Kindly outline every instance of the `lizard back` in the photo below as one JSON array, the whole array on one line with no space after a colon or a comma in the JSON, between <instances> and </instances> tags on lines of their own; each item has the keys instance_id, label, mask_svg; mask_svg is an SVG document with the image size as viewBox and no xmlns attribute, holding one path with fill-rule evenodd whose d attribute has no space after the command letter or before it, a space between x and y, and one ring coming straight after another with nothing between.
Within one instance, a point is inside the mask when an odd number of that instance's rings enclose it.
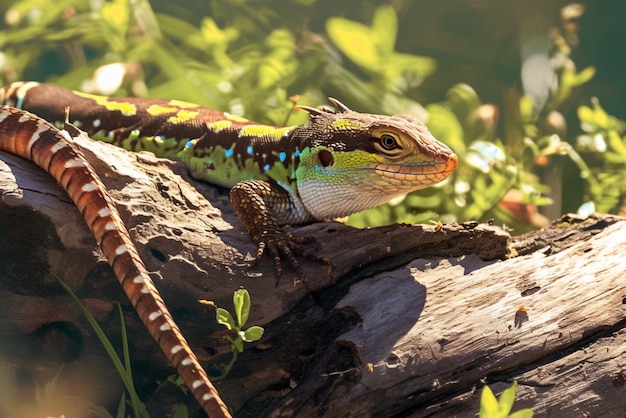
<instances>
[{"instance_id":1,"label":"lizard back","mask_svg":"<svg viewBox=\"0 0 626 418\"><path fill-rule=\"evenodd\" d=\"M65 105L69 106L69 121L88 134L91 138L112 144L134 152L149 151L160 157L183 162L192 177L230 188L240 181L252 179L266 179L277 177L286 181L294 176L293 155L286 147L292 127L276 127L260 124L226 112L222 112L179 100L106 97L79 92L36 82L16 82L0 89L0 98L4 104L29 111L59 126L65 119ZM282 145L275 144L285 138Z\"/></svg>"}]
</instances>

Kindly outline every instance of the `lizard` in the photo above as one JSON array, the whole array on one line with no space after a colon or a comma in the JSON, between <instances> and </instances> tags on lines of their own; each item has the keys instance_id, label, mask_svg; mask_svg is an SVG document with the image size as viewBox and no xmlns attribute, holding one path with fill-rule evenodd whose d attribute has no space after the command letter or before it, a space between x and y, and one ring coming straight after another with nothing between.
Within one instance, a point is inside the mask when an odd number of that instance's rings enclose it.
<instances>
[{"instance_id":1,"label":"lizard","mask_svg":"<svg viewBox=\"0 0 626 418\"><path fill-rule=\"evenodd\" d=\"M447 178L457 168L458 158L450 148L433 137L423 122L410 115L387 116L355 112L337 100L329 98L335 109L297 106L310 114L308 122L298 126L278 127L260 124L235 115L176 100L97 96L37 82L16 82L0 89L0 98L3 104L31 112L69 132L83 130L91 137L134 151L152 151L156 156L181 161L193 178L230 188L230 200L243 225L257 245L256 262L266 253L274 260L277 281L282 273L281 260L286 259L301 281L306 277L295 256L304 255L316 261L329 264L329 260L309 254L298 245L311 242L313 238L296 236L283 230L281 226L331 220L377 206L408 192L430 186ZM228 412L183 338L154 287L143 269L141 274L126 273L127 263L115 265L122 244L135 264L142 265L123 226L116 226L119 247L106 255L132 303L144 289L143 300L153 299L149 309L135 308L149 330L167 325L168 330L151 333L209 415L225 416ZM42 138L54 127L21 114L0 120L0 149L17 154L34 161L49 159L71 146L70 138L57 133L44 150L37 147L39 140L27 136ZM106 195L92 169L83 169L91 175L85 184L86 173L76 174L80 180L71 181L73 174L72 161L78 161L78 156L73 154L59 163L42 167L61 181L84 185L67 193L77 195L79 209L81 193L91 192ZM92 214L88 219L85 211L88 226L94 222L110 224ZM103 208L105 198L93 207L96 213ZM22 138L20 146L5 137ZM184 356L174 352L184 349ZM96 236L103 231L93 230Z\"/></svg>"}]
</instances>

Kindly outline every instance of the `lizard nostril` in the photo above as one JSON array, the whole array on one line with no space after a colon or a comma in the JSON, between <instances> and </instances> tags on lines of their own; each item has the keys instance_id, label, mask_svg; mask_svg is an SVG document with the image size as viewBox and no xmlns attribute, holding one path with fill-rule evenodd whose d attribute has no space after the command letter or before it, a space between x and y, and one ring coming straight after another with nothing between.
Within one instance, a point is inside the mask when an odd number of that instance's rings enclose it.
<instances>
[{"instance_id":1,"label":"lizard nostril","mask_svg":"<svg viewBox=\"0 0 626 418\"><path fill-rule=\"evenodd\" d=\"M334 157L333 157L331 152L327 150L320 150L318 154L318 158L321 165L321 166L326 167L331 167L334 162Z\"/></svg>"}]
</instances>

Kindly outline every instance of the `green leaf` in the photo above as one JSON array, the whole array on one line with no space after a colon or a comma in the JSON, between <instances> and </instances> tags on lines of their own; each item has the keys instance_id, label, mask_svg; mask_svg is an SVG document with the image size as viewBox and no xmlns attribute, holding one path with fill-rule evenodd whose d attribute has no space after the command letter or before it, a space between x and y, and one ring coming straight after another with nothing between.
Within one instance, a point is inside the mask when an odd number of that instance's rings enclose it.
<instances>
[{"instance_id":1,"label":"green leaf","mask_svg":"<svg viewBox=\"0 0 626 418\"><path fill-rule=\"evenodd\" d=\"M554 200L548 197L544 196L534 196L530 199L529 203L530 203L536 206L546 206L550 205L554 203Z\"/></svg>"},{"instance_id":2,"label":"green leaf","mask_svg":"<svg viewBox=\"0 0 626 418\"><path fill-rule=\"evenodd\" d=\"M441 138L452 149L459 155L464 155L466 151L466 146L464 142L464 130L455 114L447 107L440 104L431 104L426 107L428 114L427 126L436 138Z\"/></svg>"},{"instance_id":3,"label":"green leaf","mask_svg":"<svg viewBox=\"0 0 626 418\"><path fill-rule=\"evenodd\" d=\"M239 289L234 292L233 299L234 306L238 324L240 329L244 326L248 319L249 314L251 305L250 295L246 289Z\"/></svg>"},{"instance_id":4,"label":"green leaf","mask_svg":"<svg viewBox=\"0 0 626 418\"><path fill-rule=\"evenodd\" d=\"M602 108L598 101L593 101L593 116L594 124L603 129L610 129L610 123L611 119L607 112Z\"/></svg>"},{"instance_id":5,"label":"green leaf","mask_svg":"<svg viewBox=\"0 0 626 418\"><path fill-rule=\"evenodd\" d=\"M406 197L403 203L404 206L414 208L419 208L420 210L424 210L432 208L436 208L440 205L442 200L445 197L439 193L434 193L431 195L426 195L423 193L417 192L415 193L409 193Z\"/></svg>"},{"instance_id":6,"label":"green leaf","mask_svg":"<svg viewBox=\"0 0 626 418\"><path fill-rule=\"evenodd\" d=\"M519 105L519 111L521 120L528 123L532 122L534 115L533 102L533 98L529 95L525 95L520 98Z\"/></svg>"},{"instance_id":7,"label":"green leaf","mask_svg":"<svg viewBox=\"0 0 626 418\"><path fill-rule=\"evenodd\" d=\"M296 71L298 67L298 62L295 56L295 38L289 31L282 29L275 30L265 39L263 56L258 67L258 87L262 89L269 88L281 84L288 84L288 80Z\"/></svg>"},{"instance_id":8,"label":"green leaf","mask_svg":"<svg viewBox=\"0 0 626 418\"><path fill-rule=\"evenodd\" d=\"M106 40L109 42L111 49L117 53L123 53L124 50L128 48L127 39L126 35L129 28L130 18L130 5L128 0L113 0L113 1L103 3L100 12L101 22L109 33Z\"/></svg>"},{"instance_id":9,"label":"green leaf","mask_svg":"<svg viewBox=\"0 0 626 418\"><path fill-rule=\"evenodd\" d=\"M245 342L251 342L259 340L262 336L264 332L263 328L259 326L252 326L243 332L242 337Z\"/></svg>"},{"instance_id":10,"label":"green leaf","mask_svg":"<svg viewBox=\"0 0 626 418\"><path fill-rule=\"evenodd\" d=\"M125 392L122 392L122 394L119 401L116 413L116 418L124 418L126 414L126 403Z\"/></svg>"},{"instance_id":11,"label":"green leaf","mask_svg":"<svg viewBox=\"0 0 626 418\"><path fill-rule=\"evenodd\" d=\"M498 401L489 386L485 386L482 391L480 403L480 407L479 418L495 418L499 417Z\"/></svg>"},{"instance_id":12,"label":"green leaf","mask_svg":"<svg viewBox=\"0 0 626 418\"><path fill-rule=\"evenodd\" d=\"M238 329L233 318L231 314L226 310L222 308L217 308L216 313L216 319L218 323L223 325L225 326L230 330Z\"/></svg>"},{"instance_id":13,"label":"green leaf","mask_svg":"<svg viewBox=\"0 0 626 418\"><path fill-rule=\"evenodd\" d=\"M375 84L383 90L379 97L389 91L402 92L409 88L421 84L424 78L436 70L436 62L431 58L404 53L395 52L395 45L398 27L398 21L395 9L390 6L381 6L375 10L371 27L342 18L328 18L326 28L329 36L338 48L351 60L371 75Z\"/></svg>"},{"instance_id":14,"label":"green leaf","mask_svg":"<svg viewBox=\"0 0 626 418\"><path fill-rule=\"evenodd\" d=\"M114 417L104 406L91 404L89 407L89 411L90 415L99 418L114 418ZM122 418L124 418L124 415L120 415L119 408L119 403L118 405L118 410L116 413L115 417ZM121 404L121 399L120 402Z\"/></svg>"},{"instance_id":15,"label":"green leaf","mask_svg":"<svg viewBox=\"0 0 626 418\"><path fill-rule=\"evenodd\" d=\"M426 57L403 53L393 53L384 59L384 71L380 70L380 72L386 73L388 77L394 78L399 77L406 76L409 74L414 74L418 76L420 80L432 74L436 69L436 61L430 57Z\"/></svg>"},{"instance_id":16,"label":"green leaf","mask_svg":"<svg viewBox=\"0 0 626 418\"><path fill-rule=\"evenodd\" d=\"M527 408L515 412L509 415L508 418L532 418L534 414L534 413L531 409Z\"/></svg>"},{"instance_id":17,"label":"green leaf","mask_svg":"<svg viewBox=\"0 0 626 418\"><path fill-rule=\"evenodd\" d=\"M615 130L610 130L608 133L608 143L612 150L620 156L621 163L626 165L626 144L624 144L623 140Z\"/></svg>"},{"instance_id":18,"label":"green leaf","mask_svg":"<svg viewBox=\"0 0 626 418\"><path fill-rule=\"evenodd\" d=\"M327 19L326 30L330 38L333 42L341 51L345 55L351 60L358 65L369 71L376 72L379 66L379 52L375 37L370 28L360 23L337 17Z\"/></svg>"},{"instance_id":19,"label":"green leaf","mask_svg":"<svg viewBox=\"0 0 626 418\"><path fill-rule=\"evenodd\" d=\"M372 27L374 33L377 41L378 52L381 57L385 57L393 54L395 46L398 27L398 21L395 9L389 5L381 5L376 10L373 16Z\"/></svg>"},{"instance_id":20,"label":"green leaf","mask_svg":"<svg viewBox=\"0 0 626 418\"><path fill-rule=\"evenodd\" d=\"M595 125L595 121L594 114L593 110L588 106L583 106L578 107L577 111L578 117L581 122L582 127L585 131L589 132L591 127Z\"/></svg>"},{"instance_id":21,"label":"green leaf","mask_svg":"<svg viewBox=\"0 0 626 418\"><path fill-rule=\"evenodd\" d=\"M214 20L209 17L202 19L200 32L203 39L208 45L225 47L238 38L239 32L234 28L220 29Z\"/></svg>"},{"instance_id":22,"label":"green leaf","mask_svg":"<svg viewBox=\"0 0 626 418\"><path fill-rule=\"evenodd\" d=\"M581 71L574 76L572 81L572 85L574 86L578 86L588 82L589 81L594 77L595 73L596 72L595 67L590 66Z\"/></svg>"},{"instance_id":23,"label":"green leaf","mask_svg":"<svg viewBox=\"0 0 626 418\"><path fill-rule=\"evenodd\" d=\"M447 93L447 100L449 101L451 109L463 126L468 127L470 123L474 118L476 112L482 103L474 89L469 85L462 83L458 83L450 88Z\"/></svg>"},{"instance_id":24,"label":"green leaf","mask_svg":"<svg viewBox=\"0 0 626 418\"><path fill-rule=\"evenodd\" d=\"M560 79L559 87L552 101L554 107L557 107L570 97L573 88L580 86L590 80L595 74L595 67L588 67L578 73L571 69L567 68L563 68Z\"/></svg>"},{"instance_id":25,"label":"green leaf","mask_svg":"<svg viewBox=\"0 0 626 418\"><path fill-rule=\"evenodd\" d=\"M515 380L512 385L501 393L498 400L498 405L500 413L504 416L508 416L512 408L514 402L517 389L517 383Z\"/></svg>"},{"instance_id":26,"label":"green leaf","mask_svg":"<svg viewBox=\"0 0 626 418\"><path fill-rule=\"evenodd\" d=\"M189 416L189 414L186 405L180 405L175 411L173 415L173 418L188 418Z\"/></svg>"}]
</instances>

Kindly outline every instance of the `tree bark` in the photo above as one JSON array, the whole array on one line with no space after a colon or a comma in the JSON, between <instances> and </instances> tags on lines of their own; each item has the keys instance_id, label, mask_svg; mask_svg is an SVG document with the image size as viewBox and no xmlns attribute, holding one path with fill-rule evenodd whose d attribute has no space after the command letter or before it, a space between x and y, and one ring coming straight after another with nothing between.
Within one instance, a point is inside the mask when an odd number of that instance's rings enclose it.
<instances>
[{"instance_id":1,"label":"tree bark","mask_svg":"<svg viewBox=\"0 0 626 418\"><path fill-rule=\"evenodd\" d=\"M158 159L147 153L134 154L102 143L78 140L85 154L108 187L155 282L195 352L215 376L231 356L224 328L215 323L213 310L197 301L205 298L232 312L232 293L243 286L251 293L252 309L248 324L266 328L262 341L247 346L227 378L216 386L237 416L359 416L476 416L480 390L486 383L498 391L519 380L518 407L531 407L541 416L595 416L626 413L624 318L626 293L619 282L626 268L621 252L626 236L626 225L621 218L597 215L584 220L566 216L549 228L514 238L502 229L486 223L436 226L397 225L359 230L332 221L292 229L296 234L315 236L318 246L305 247L313 254L332 259L332 269L302 258L309 283L294 285L294 274L285 264L281 281L275 286L273 262L266 257L253 267L250 261L256 250L228 202L228 192L190 179L181 165ZM88 382L98 370L97 389L85 390L95 404L116 405L121 391L114 372L92 330L55 281L52 272L66 281L91 310L115 344L121 340L116 304L121 304L129 334L135 379L153 416L168 416L182 397L196 415L194 401L164 379L174 373L140 324L77 210L54 180L31 163L0 152L0 349L8 371L35 376L41 385L57 371L60 360L68 363L62 375ZM0 406L13 405L0 395Z\"/></svg>"}]
</instances>

